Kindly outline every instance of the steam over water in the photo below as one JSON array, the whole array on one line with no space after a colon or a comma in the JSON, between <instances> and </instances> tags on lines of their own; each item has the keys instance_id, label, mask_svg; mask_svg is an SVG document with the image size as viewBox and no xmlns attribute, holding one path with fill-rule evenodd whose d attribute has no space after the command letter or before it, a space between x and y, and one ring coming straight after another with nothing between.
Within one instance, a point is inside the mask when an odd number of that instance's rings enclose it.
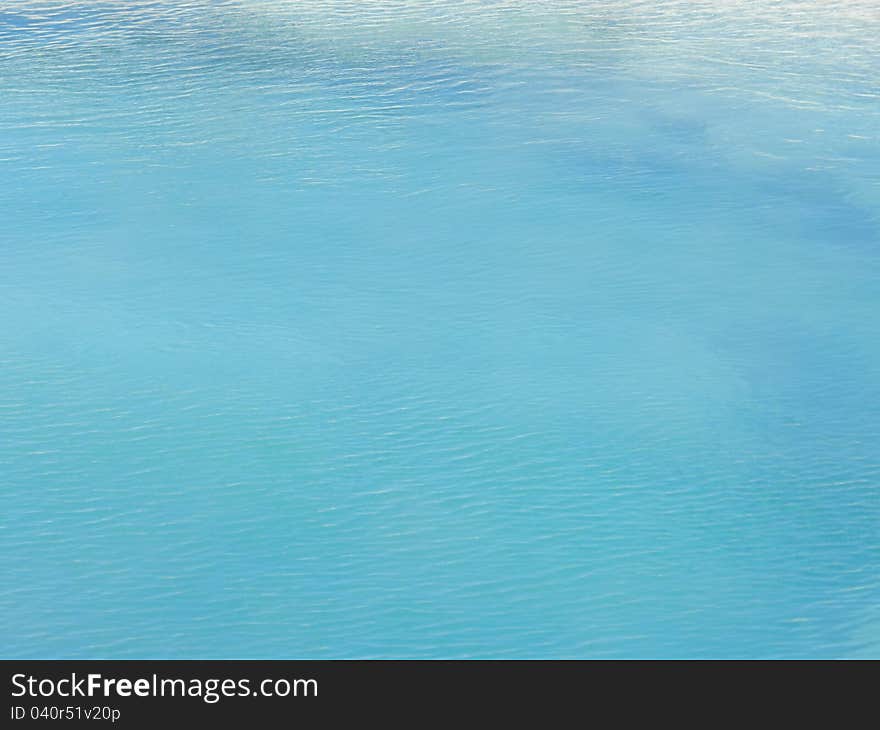
<instances>
[{"instance_id":1,"label":"steam over water","mask_svg":"<svg viewBox=\"0 0 880 730\"><path fill-rule=\"evenodd\" d=\"M467 0L62 2L6 0L0 10L0 651L3 657L880 657L880 11L876 2L754 1Z\"/></svg>"}]
</instances>

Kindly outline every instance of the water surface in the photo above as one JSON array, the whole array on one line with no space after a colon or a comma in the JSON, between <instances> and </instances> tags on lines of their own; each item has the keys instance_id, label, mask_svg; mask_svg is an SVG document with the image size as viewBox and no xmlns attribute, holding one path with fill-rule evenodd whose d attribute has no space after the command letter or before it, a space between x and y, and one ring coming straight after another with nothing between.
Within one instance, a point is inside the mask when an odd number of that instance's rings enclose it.
<instances>
[{"instance_id":1,"label":"water surface","mask_svg":"<svg viewBox=\"0 0 880 730\"><path fill-rule=\"evenodd\" d=\"M61 2L6 0L0 16L0 651L3 657L880 657L880 54L880 15L875 2L674 2L475 0Z\"/></svg>"}]
</instances>

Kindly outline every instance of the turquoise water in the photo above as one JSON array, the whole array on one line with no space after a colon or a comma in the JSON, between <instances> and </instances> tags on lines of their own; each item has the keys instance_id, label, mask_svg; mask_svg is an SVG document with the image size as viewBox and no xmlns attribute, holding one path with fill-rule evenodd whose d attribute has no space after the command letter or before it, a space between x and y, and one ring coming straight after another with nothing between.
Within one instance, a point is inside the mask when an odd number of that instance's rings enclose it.
<instances>
[{"instance_id":1,"label":"turquoise water","mask_svg":"<svg viewBox=\"0 0 880 730\"><path fill-rule=\"evenodd\" d=\"M427 1L303 2L61 2L6 0L0 12L0 651L3 657L880 657L880 15L874 2Z\"/></svg>"}]
</instances>

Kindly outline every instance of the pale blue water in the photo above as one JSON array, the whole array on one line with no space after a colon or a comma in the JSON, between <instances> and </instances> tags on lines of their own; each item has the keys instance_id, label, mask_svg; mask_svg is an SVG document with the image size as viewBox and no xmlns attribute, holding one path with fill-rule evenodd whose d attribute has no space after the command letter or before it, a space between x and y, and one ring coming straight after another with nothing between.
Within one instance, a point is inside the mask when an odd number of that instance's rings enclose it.
<instances>
[{"instance_id":1,"label":"pale blue water","mask_svg":"<svg viewBox=\"0 0 880 730\"><path fill-rule=\"evenodd\" d=\"M57 2L5 0L0 24L0 656L17 657L880 657L880 15L875 2L768 1L332 2Z\"/></svg>"}]
</instances>

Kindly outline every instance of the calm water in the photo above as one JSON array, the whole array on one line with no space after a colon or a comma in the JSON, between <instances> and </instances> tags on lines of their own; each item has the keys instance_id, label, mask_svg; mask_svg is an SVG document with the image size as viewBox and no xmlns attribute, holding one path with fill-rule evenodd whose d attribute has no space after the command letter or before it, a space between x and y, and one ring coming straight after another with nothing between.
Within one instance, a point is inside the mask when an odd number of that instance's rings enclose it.
<instances>
[{"instance_id":1,"label":"calm water","mask_svg":"<svg viewBox=\"0 0 880 730\"><path fill-rule=\"evenodd\" d=\"M875 1L584 1L98 2L4 1L0 17L0 655L7 657L880 657L880 12Z\"/></svg>"}]
</instances>

